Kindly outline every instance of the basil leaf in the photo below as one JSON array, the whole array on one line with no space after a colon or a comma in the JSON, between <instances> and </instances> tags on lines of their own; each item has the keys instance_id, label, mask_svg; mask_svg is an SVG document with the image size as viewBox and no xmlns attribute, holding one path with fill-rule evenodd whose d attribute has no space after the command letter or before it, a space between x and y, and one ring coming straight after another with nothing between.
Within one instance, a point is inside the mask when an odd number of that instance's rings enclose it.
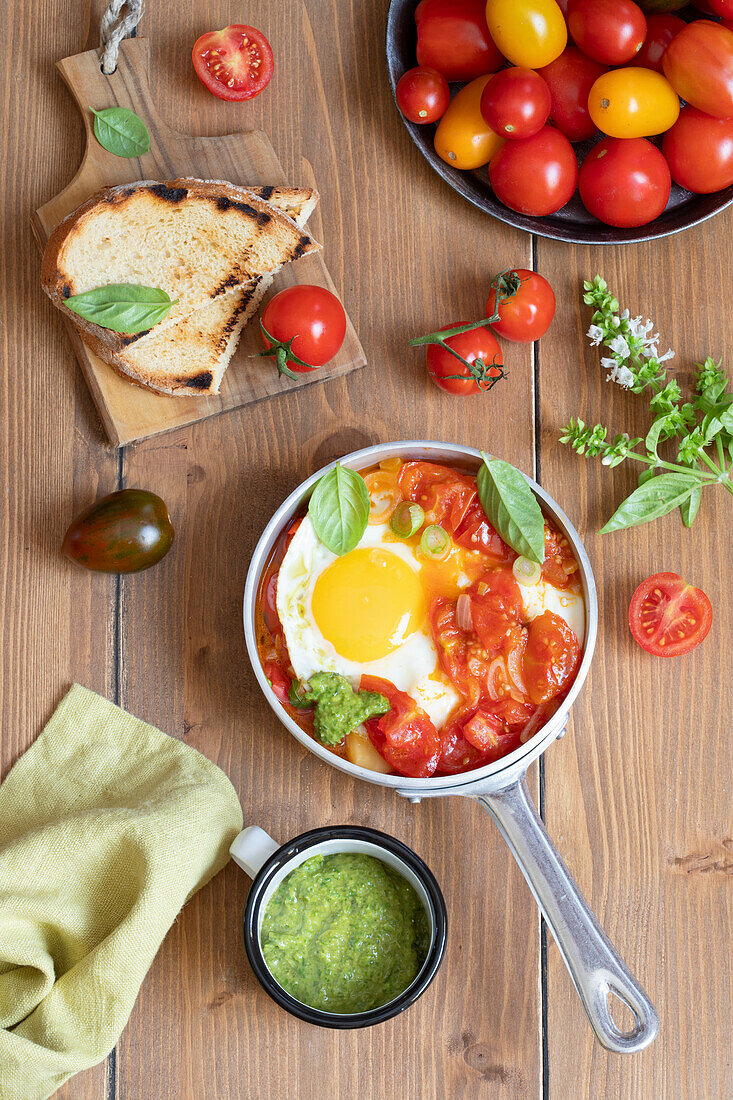
<instances>
[{"instance_id":1,"label":"basil leaf","mask_svg":"<svg viewBox=\"0 0 733 1100\"><path fill-rule=\"evenodd\" d=\"M94 133L99 144L110 153L121 158L139 157L150 149L150 135L144 123L133 111L126 108L114 107L98 111L90 108L94 118Z\"/></svg>"},{"instance_id":2,"label":"basil leaf","mask_svg":"<svg viewBox=\"0 0 733 1100\"><path fill-rule=\"evenodd\" d=\"M698 477L691 471L690 473L672 472L661 474L640 486L623 502L599 533L607 533L652 521L667 514L685 503L700 482Z\"/></svg>"},{"instance_id":3,"label":"basil leaf","mask_svg":"<svg viewBox=\"0 0 733 1100\"><path fill-rule=\"evenodd\" d=\"M657 450L659 442L660 436L669 418L663 415L654 421L645 439L645 445L648 451L654 458L658 458Z\"/></svg>"},{"instance_id":4,"label":"basil leaf","mask_svg":"<svg viewBox=\"0 0 733 1100\"><path fill-rule=\"evenodd\" d=\"M656 474L656 467L652 466L644 468L638 476L638 484L641 486L653 478Z\"/></svg>"},{"instance_id":5,"label":"basil leaf","mask_svg":"<svg viewBox=\"0 0 733 1100\"><path fill-rule=\"evenodd\" d=\"M171 300L167 293L161 289L131 284L110 284L72 296L65 300L65 305L76 314L93 323L116 332L130 334L148 330L165 318L171 307L177 300Z\"/></svg>"},{"instance_id":6,"label":"basil leaf","mask_svg":"<svg viewBox=\"0 0 733 1100\"><path fill-rule=\"evenodd\" d=\"M696 517L700 504L701 498L702 486L698 485L692 489L689 498L680 505L680 509L684 525L690 527Z\"/></svg>"},{"instance_id":7,"label":"basil leaf","mask_svg":"<svg viewBox=\"0 0 733 1100\"><path fill-rule=\"evenodd\" d=\"M483 464L476 475L480 502L488 518L503 540L519 554L539 564L544 561L545 541L544 517L534 494L521 472L508 463L498 459L488 457L482 452Z\"/></svg>"},{"instance_id":8,"label":"basil leaf","mask_svg":"<svg viewBox=\"0 0 733 1100\"><path fill-rule=\"evenodd\" d=\"M355 549L366 529L370 510L370 498L364 479L355 471L338 465L319 480L310 499L308 512L317 536L333 554L341 556Z\"/></svg>"}]
</instances>

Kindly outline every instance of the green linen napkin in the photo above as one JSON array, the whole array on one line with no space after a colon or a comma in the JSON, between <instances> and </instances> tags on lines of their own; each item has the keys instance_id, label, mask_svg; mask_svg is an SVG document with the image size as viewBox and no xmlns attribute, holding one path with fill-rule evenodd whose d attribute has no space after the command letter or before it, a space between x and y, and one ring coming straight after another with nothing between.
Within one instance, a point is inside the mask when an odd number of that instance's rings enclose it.
<instances>
[{"instance_id":1,"label":"green linen napkin","mask_svg":"<svg viewBox=\"0 0 733 1100\"><path fill-rule=\"evenodd\" d=\"M101 1061L115 1044L128 1019L144 976L182 905L227 863L229 845L242 826L242 813L235 791L222 771L190 747L135 718L77 684L68 693L37 740L13 768L0 788L0 1099L5 1100L44 1100L72 1075Z\"/></svg>"}]
</instances>

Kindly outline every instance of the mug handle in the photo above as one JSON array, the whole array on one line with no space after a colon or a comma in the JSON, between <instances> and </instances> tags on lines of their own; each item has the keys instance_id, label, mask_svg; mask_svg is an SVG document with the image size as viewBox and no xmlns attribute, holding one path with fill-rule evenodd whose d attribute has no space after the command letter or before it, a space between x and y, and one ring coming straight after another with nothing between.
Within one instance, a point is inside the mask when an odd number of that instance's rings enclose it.
<instances>
[{"instance_id":1,"label":"mug handle","mask_svg":"<svg viewBox=\"0 0 733 1100\"><path fill-rule=\"evenodd\" d=\"M604 1047L616 1053L635 1053L649 1045L658 1033L659 1021L654 1008L643 989L629 971L598 922L545 829L531 798L524 773L517 780L494 793L484 793L472 796L492 815L522 871L552 933L579 995L595 1035ZM614 1021L609 1005L609 994L621 1000L633 1015L634 1023L630 1031L622 1031Z\"/></svg>"},{"instance_id":2,"label":"mug handle","mask_svg":"<svg viewBox=\"0 0 733 1100\"><path fill-rule=\"evenodd\" d=\"M241 831L235 838L230 847L230 856L253 880L261 868L280 847L265 831L256 826L250 826Z\"/></svg>"}]
</instances>

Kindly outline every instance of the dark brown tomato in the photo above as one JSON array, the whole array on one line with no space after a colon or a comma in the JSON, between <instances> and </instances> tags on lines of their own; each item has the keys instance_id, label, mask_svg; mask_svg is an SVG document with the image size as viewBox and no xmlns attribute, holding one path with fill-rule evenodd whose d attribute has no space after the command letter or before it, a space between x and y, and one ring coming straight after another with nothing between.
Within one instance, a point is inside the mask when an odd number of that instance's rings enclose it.
<instances>
[{"instance_id":1,"label":"dark brown tomato","mask_svg":"<svg viewBox=\"0 0 733 1100\"><path fill-rule=\"evenodd\" d=\"M131 488L113 493L101 499L74 520L67 531L62 544L62 551L68 558L90 570L119 574L142 571L158 563L170 550L174 537L174 531L166 504L159 496L146 490Z\"/></svg>"}]
</instances>

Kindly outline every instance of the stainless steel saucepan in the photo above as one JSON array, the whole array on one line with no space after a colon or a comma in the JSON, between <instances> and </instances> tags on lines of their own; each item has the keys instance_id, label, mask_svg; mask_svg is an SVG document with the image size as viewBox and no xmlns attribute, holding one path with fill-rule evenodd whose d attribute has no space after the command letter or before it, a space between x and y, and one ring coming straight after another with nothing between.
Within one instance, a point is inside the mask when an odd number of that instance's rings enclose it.
<instances>
[{"instance_id":1,"label":"stainless steel saucepan","mask_svg":"<svg viewBox=\"0 0 733 1100\"><path fill-rule=\"evenodd\" d=\"M508 755L480 769L457 775L415 779L372 772L334 754L303 731L278 701L264 673L256 648L255 607L260 578L280 535L306 501L318 480L334 463L312 475L285 500L266 527L251 558L244 596L244 628L248 651L260 688L280 720L302 745L325 762L358 779L391 788L411 801L454 795L473 798L492 815L511 850L553 934L597 1038L604 1047L617 1053L635 1053L654 1041L659 1025L655 1009L608 939L548 835L529 794L526 778L528 766L565 732L569 711L588 674L597 634L598 612L596 589L589 559L577 532L557 504L532 479L526 478L546 513L569 540L578 563L585 605L585 636L582 660L576 679L560 709L526 743ZM425 441L405 441L368 447L339 459L341 464L362 471L388 458L421 459L478 469L482 458L477 450L453 444ZM620 999L633 1014L633 1027L625 1032L616 1025L608 1003L611 994Z\"/></svg>"}]
</instances>

